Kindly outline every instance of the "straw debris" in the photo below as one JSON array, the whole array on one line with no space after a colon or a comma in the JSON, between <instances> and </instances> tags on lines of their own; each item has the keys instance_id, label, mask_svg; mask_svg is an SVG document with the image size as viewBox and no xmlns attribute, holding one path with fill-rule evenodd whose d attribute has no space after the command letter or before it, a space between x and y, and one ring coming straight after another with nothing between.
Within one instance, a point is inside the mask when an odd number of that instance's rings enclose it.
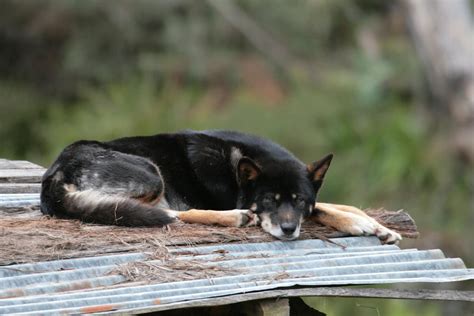
<instances>
[{"instance_id":1,"label":"straw debris","mask_svg":"<svg viewBox=\"0 0 474 316\"><path fill-rule=\"evenodd\" d=\"M2 252L0 259L0 265L93 256L127 252L143 252L152 253L157 260L167 259L167 247L239 242L264 242L275 239L258 227L250 227L240 228L209 226L197 224L174 223L167 228L146 227L140 228L135 228L86 224L76 220L70 220L51 218L44 216L34 216L30 218L12 218L8 216L0 216L0 248ZM367 213L386 226L399 232L405 237L414 238L418 236L416 226L410 216L403 211L393 212L380 209L376 210L368 210ZM303 225L300 239L317 238L323 239L347 236L330 228L308 221Z\"/></svg>"}]
</instances>

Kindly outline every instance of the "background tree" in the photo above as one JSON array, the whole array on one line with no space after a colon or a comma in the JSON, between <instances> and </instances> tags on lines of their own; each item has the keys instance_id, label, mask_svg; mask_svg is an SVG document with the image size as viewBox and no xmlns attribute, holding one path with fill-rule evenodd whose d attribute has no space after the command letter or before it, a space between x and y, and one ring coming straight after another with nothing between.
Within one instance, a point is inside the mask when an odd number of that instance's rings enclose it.
<instances>
[{"instance_id":1,"label":"background tree","mask_svg":"<svg viewBox=\"0 0 474 316\"><path fill-rule=\"evenodd\" d=\"M408 17L410 30L417 52L422 63L431 96L430 100L432 110L444 114L440 117L451 119L450 125L453 135L453 144L460 155L474 165L474 23L468 0L436 0L430 1L402 0Z\"/></svg>"}]
</instances>

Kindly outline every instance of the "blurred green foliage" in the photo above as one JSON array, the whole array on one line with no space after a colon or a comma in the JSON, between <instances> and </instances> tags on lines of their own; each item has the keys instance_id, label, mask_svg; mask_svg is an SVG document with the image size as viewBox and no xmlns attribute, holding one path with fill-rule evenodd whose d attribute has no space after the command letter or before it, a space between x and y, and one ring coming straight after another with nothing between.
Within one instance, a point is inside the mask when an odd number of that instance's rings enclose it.
<instances>
[{"instance_id":1,"label":"blurred green foliage","mask_svg":"<svg viewBox=\"0 0 474 316\"><path fill-rule=\"evenodd\" d=\"M314 308L329 315L353 315L376 316L392 315L415 316L421 315L430 316L439 316L443 315L442 310L442 302L423 302L423 304L419 304L419 302L395 300L384 301L381 299L359 298L321 298L304 298L305 303Z\"/></svg>"},{"instance_id":2,"label":"blurred green foliage","mask_svg":"<svg viewBox=\"0 0 474 316\"><path fill-rule=\"evenodd\" d=\"M424 246L433 240L449 254L463 257L471 267L474 259L469 243L472 238L472 188L473 170L455 158L442 125L433 124L429 107L423 107L423 80L414 50L405 31L403 17L394 2L370 0L347 1L339 0L258 1L248 0L236 1L238 7L289 50L299 63L284 69L272 63L265 53L257 52L247 39L204 1L176 0L61 1L57 0L25 1L2 0L0 15L0 157L31 160L47 166L67 144L79 139L106 140L124 136L192 129L220 128L241 130L268 137L284 145L308 162L319 158L328 152L335 152L336 156L321 194L322 200L368 207L404 208L414 217L422 234L420 244L406 242L408 246ZM391 301L383 311L382 315L406 315L411 305L400 305L398 301ZM425 315L439 315L438 304L416 310ZM353 315L368 315L364 308L353 308ZM333 314L343 313L335 307Z\"/></svg>"}]
</instances>

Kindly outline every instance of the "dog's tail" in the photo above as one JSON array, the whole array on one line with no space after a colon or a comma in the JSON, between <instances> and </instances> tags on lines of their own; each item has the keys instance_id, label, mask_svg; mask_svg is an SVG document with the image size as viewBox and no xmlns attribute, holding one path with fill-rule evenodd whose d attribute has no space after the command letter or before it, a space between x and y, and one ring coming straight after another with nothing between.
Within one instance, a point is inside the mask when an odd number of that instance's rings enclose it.
<instances>
[{"instance_id":1,"label":"dog's tail","mask_svg":"<svg viewBox=\"0 0 474 316\"><path fill-rule=\"evenodd\" d=\"M146 204L131 198L114 195L109 195L93 190L76 191L66 189L66 193L64 197L64 206L66 210L66 214L71 217L80 219L86 222L111 225L128 226L163 226L174 222L177 217L173 215L173 211L163 209Z\"/></svg>"}]
</instances>

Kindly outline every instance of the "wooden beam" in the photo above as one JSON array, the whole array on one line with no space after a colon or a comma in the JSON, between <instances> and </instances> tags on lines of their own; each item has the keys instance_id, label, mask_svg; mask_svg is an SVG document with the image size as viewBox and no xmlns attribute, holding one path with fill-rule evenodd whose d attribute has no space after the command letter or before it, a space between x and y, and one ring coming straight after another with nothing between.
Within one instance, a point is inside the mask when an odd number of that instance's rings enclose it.
<instances>
[{"instance_id":1,"label":"wooden beam","mask_svg":"<svg viewBox=\"0 0 474 316\"><path fill-rule=\"evenodd\" d=\"M225 305L192 308L176 309L158 312L160 316L175 316L188 315L199 316L216 315L239 316L243 315L254 316L271 315L269 316L280 315L303 316L325 316L327 315L309 306L299 297L286 299L282 298L271 299L256 301L249 301L241 303ZM261 307L267 305L271 306L272 310L266 310L267 314L263 314ZM282 309L278 309L279 306Z\"/></svg>"},{"instance_id":2,"label":"wooden beam","mask_svg":"<svg viewBox=\"0 0 474 316\"><path fill-rule=\"evenodd\" d=\"M39 210L39 206L31 207L33 206L25 207L8 207L0 206L0 219L4 218L15 219L35 219L40 220L43 215ZM1 260L0 259L0 264L2 264Z\"/></svg>"},{"instance_id":3,"label":"wooden beam","mask_svg":"<svg viewBox=\"0 0 474 316\"><path fill-rule=\"evenodd\" d=\"M423 300L455 301L474 302L474 291L438 290L427 290L419 289L415 290L405 289L363 288L355 287L316 287L312 288L286 289L271 290L267 291L234 295L193 301L181 302L166 305L134 310L134 312L141 313L184 308L205 307L209 306L233 304L242 302L274 298L305 297L317 296L328 297L348 297L371 298L398 299ZM128 315L120 312L114 315Z\"/></svg>"},{"instance_id":4,"label":"wooden beam","mask_svg":"<svg viewBox=\"0 0 474 316\"><path fill-rule=\"evenodd\" d=\"M288 295L284 295L285 297L296 296L325 296L348 297L386 298L391 299L402 299L425 300L459 301L474 302L474 291L440 290L414 289L397 289L375 288L342 287L341 287L321 287L323 288L290 289Z\"/></svg>"}]
</instances>

